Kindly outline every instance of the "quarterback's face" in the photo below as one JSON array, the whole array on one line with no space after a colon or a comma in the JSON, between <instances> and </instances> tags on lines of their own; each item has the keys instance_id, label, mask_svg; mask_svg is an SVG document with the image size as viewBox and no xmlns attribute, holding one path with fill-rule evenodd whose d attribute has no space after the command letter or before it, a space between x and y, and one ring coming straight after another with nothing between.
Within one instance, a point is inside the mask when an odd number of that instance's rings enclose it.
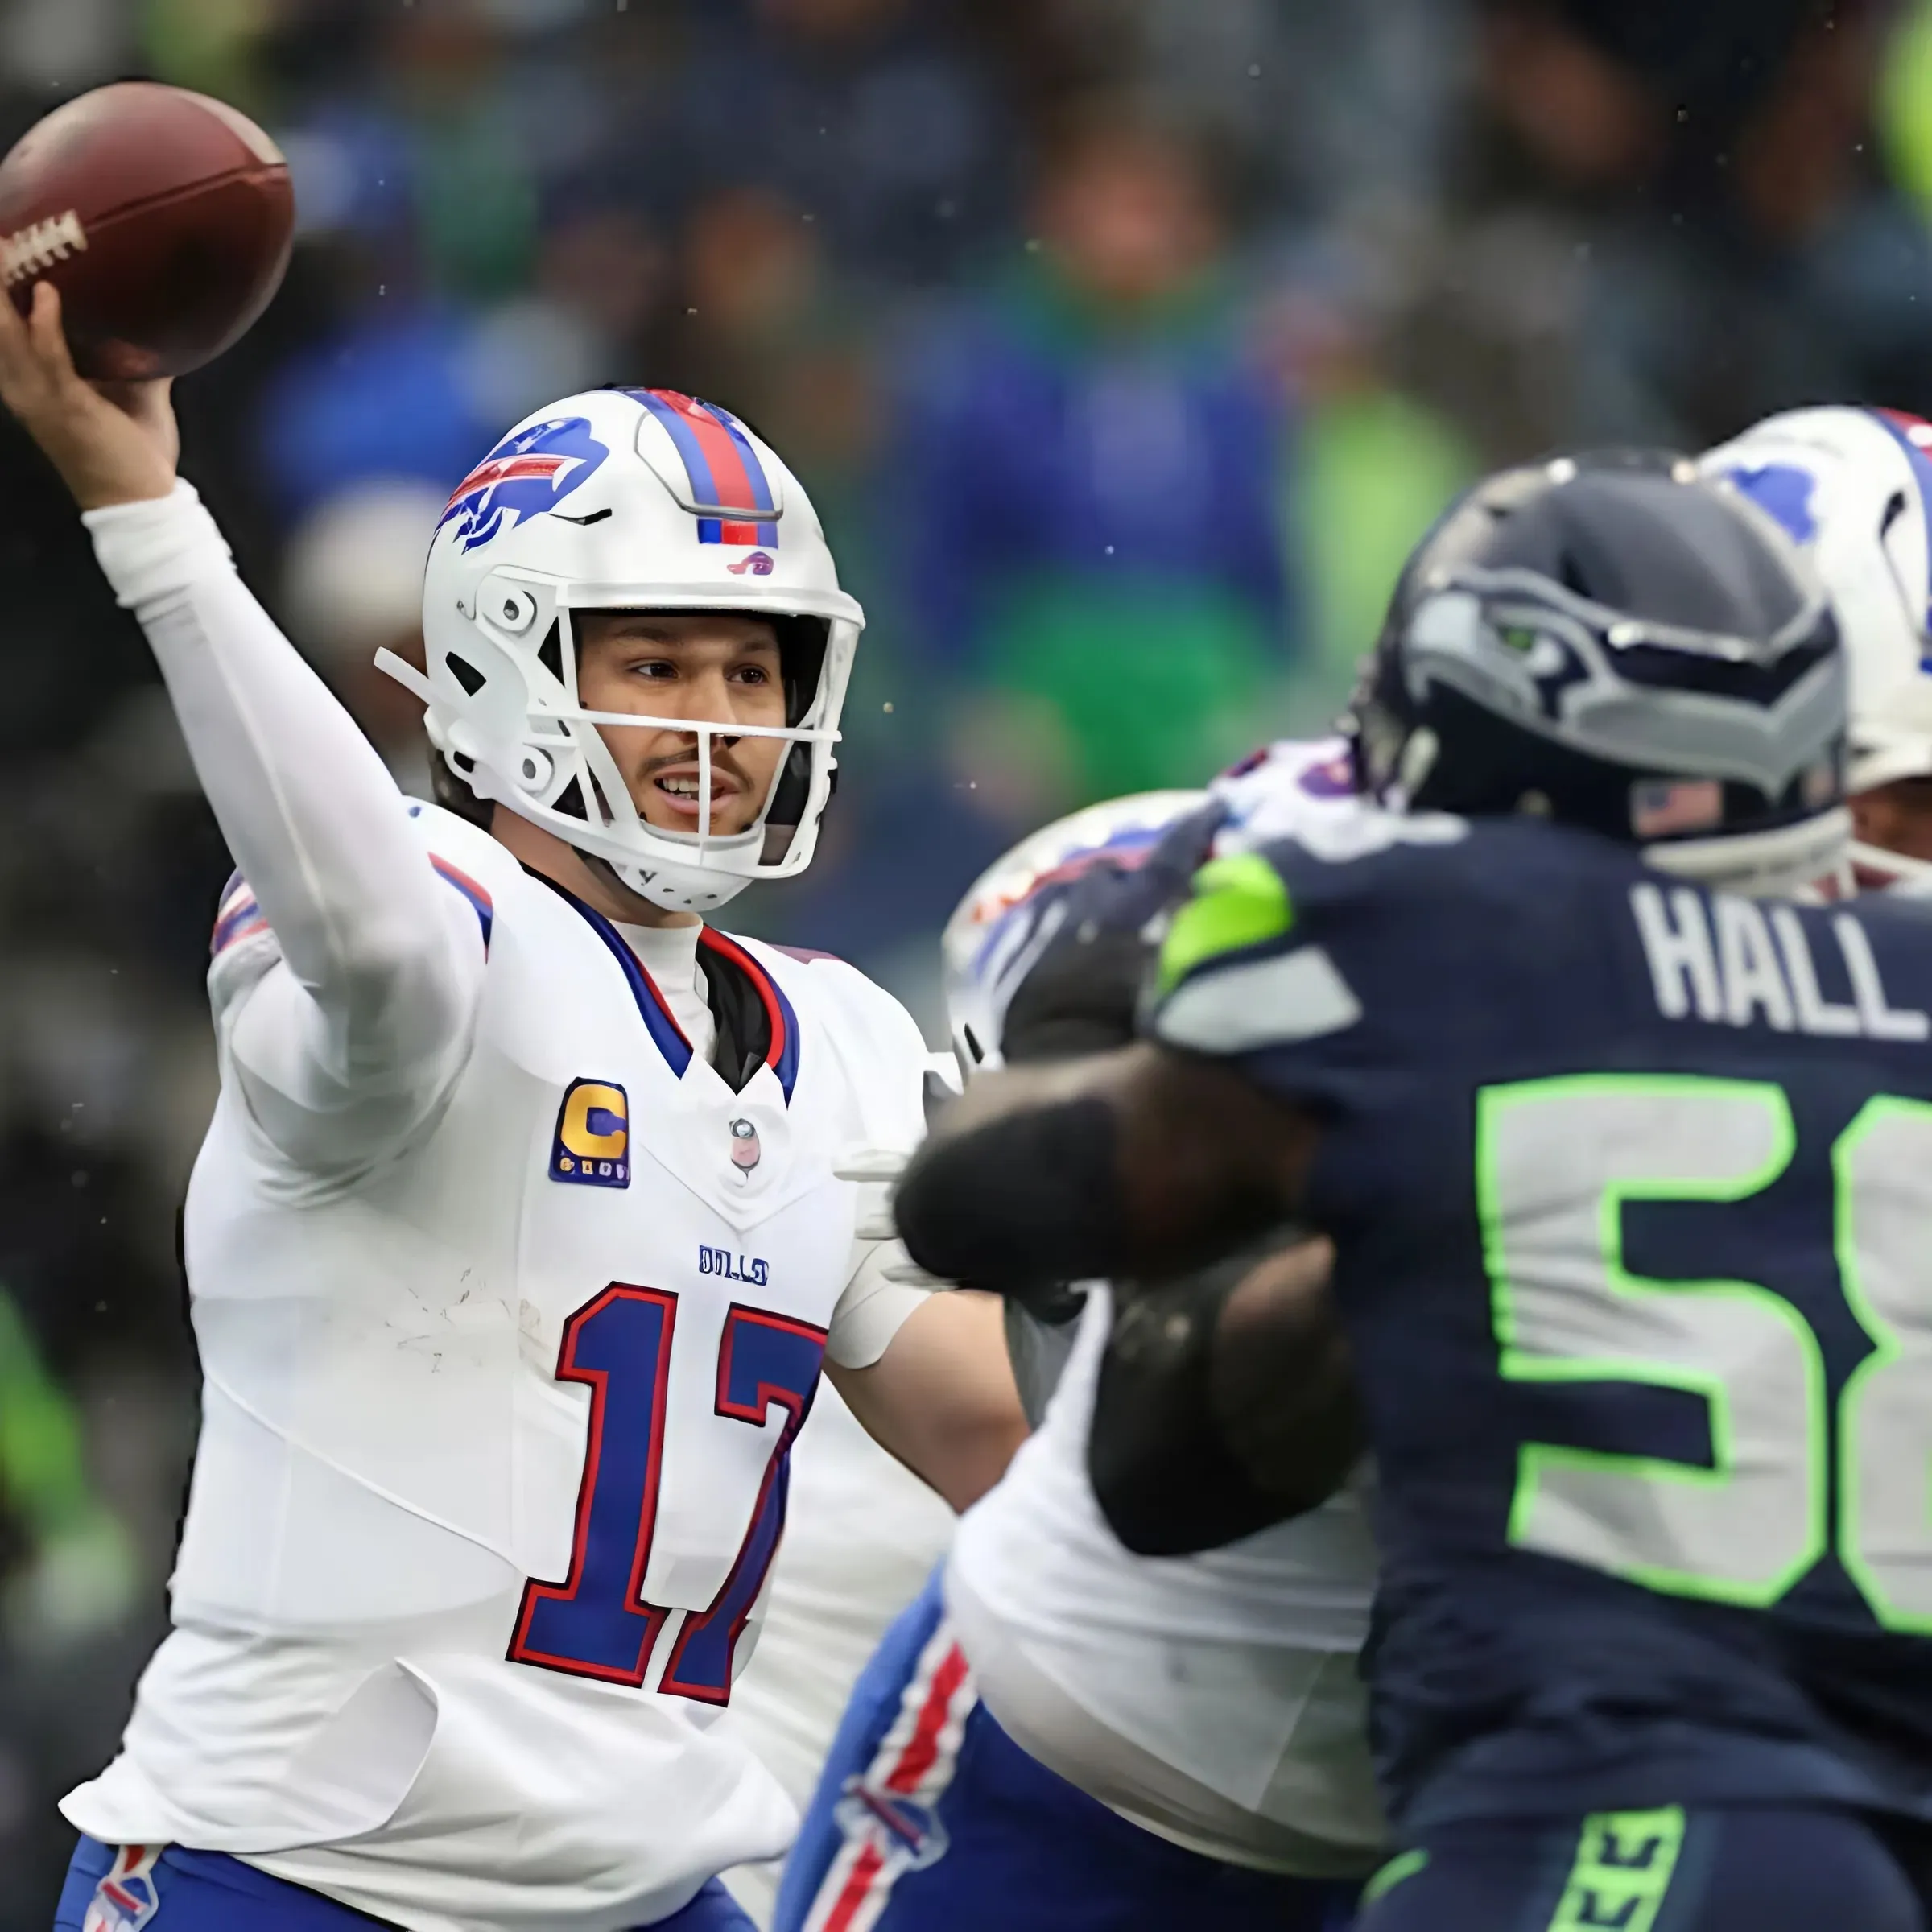
<instances>
[{"instance_id":1,"label":"quarterback's face","mask_svg":"<svg viewBox=\"0 0 1932 1932\"><path fill-rule=\"evenodd\" d=\"M778 646L770 622L730 613L678 613L584 611L576 613L579 698L584 708L597 712L629 712L720 725L784 726L786 720ZM697 733L659 725L630 727L598 726L629 786L634 808L646 823L665 830L689 832L700 829L703 814ZM711 832L727 835L746 830L761 811L789 744L780 738L733 736L722 730L711 737Z\"/></svg>"}]
</instances>

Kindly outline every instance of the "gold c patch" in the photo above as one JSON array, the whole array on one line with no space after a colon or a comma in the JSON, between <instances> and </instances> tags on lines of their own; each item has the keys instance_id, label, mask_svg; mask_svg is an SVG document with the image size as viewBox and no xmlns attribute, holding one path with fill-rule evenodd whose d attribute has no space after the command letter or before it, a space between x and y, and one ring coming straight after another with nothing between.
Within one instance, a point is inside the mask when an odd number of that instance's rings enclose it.
<instances>
[{"instance_id":1,"label":"gold c patch","mask_svg":"<svg viewBox=\"0 0 1932 1932\"><path fill-rule=\"evenodd\" d=\"M579 1184L622 1188L629 1186L628 1106L625 1088L616 1084L580 1078L572 1082L564 1096L554 1135L549 1172L552 1179Z\"/></svg>"}]
</instances>

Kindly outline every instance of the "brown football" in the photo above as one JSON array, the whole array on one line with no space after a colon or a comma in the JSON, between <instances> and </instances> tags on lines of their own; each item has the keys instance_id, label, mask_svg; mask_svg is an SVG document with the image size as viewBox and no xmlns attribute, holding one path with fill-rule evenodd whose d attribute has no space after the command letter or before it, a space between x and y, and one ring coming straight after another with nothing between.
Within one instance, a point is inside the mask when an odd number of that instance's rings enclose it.
<instances>
[{"instance_id":1,"label":"brown football","mask_svg":"<svg viewBox=\"0 0 1932 1932\"><path fill-rule=\"evenodd\" d=\"M96 378L134 379L184 374L209 361L236 341L262 312L283 278L292 242L294 204L287 165L273 142L242 114L209 97L156 83L134 81L105 86L67 102L31 127L0 163L0 280L24 314L35 281L46 279L60 289L68 337L81 372Z\"/></svg>"}]
</instances>

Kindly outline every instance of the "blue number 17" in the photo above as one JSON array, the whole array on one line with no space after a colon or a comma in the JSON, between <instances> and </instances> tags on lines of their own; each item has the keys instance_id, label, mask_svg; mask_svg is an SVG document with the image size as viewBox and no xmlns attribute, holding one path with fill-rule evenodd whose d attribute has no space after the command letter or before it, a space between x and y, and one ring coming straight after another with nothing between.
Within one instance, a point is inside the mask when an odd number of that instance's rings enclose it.
<instances>
[{"instance_id":1,"label":"blue number 17","mask_svg":"<svg viewBox=\"0 0 1932 1932\"><path fill-rule=\"evenodd\" d=\"M646 1601L642 1592L655 1528L677 1297L667 1291L613 1283L570 1317L564 1327L557 1379L588 1385L592 1402L570 1568L562 1583L527 1580L508 1655L510 1660L635 1686L644 1682L659 1635L673 1612ZM715 1414L758 1428L775 1406L787 1416L774 1443L743 1543L725 1582L708 1608L687 1614L660 1680L661 1690L718 1705L729 1701L736 1645L762 1588L784 1524L788 1453L809 1406L822 1360L826 1332L811 1324L736 1304L728 1311L720 1346Z\"/></svg>"}]
</instances>

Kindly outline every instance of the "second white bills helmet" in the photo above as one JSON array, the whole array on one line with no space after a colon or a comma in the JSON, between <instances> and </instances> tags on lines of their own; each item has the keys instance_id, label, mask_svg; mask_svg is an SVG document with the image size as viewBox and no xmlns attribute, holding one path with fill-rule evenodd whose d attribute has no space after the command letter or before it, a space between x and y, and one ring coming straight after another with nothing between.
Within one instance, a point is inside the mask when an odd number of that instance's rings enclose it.
<instances>
[{"instance_id":1,"label":"second white bills helmet","mask_svg":"<svg viewBox=\"0 0 1932 1932\"><path fill-rule=\"evenodd\" d=\"M833 781L839 721L864 613L841 588L818 519L802 488L768 445L725 411L672 390L609 389L568 397L523 419L464 479L449 501L430 551L423 598L426 676L385 653L380 661L425 700L431 745L481 799L494 801L609 864L625 885L667 909L708 911L755 880L791 877L809 863ZM588 609L733 612L772 619L778 631L787 703L783 727L586 712L577 697L573 613ZM643 724L695 735L706 807L696 831L653 827L638 811L597 726ZM789 742L770 794L750 827L727 835L711 829L709 763L716 740L775 736Z\"/></svg>"},{"instance_id":2,"label":"second white bills helmet","mask_svg":"<svg viewBox=\"0 0 1932 1932\"><path fill-rule=\"evenodd\" d=\"M1006 1008L1017 989L1059 928L1064 894L1055 889L1071 886L1094 865L1133 865L1146 856L1173 824L1210 802L1206 791L1168 791L1139 794L1084 807L1032 833L985 869L959 902L943 931L941 948L949 1025L962 1078L1005 1064L1000 1048Z\"/></svg>"},{"instance_id":3,"label":"second white bills helmet","mask_svg":"<svg viewBox=\"0 0 1932 1932\"><path fill-rule=\"evenodd\" d=\"M1812 559L1837 616L1851 677L1847 790L1854 795L1903 778L1932 776L1932 423L1900 412L1851 407L1820 407L1773 415L1699 460L1706 473L1722 475L1774 515ZM1852 854L1860 879L1879 882L1926 871L1922 863L1858 844Z\"/></svg>"}]
</instances>

